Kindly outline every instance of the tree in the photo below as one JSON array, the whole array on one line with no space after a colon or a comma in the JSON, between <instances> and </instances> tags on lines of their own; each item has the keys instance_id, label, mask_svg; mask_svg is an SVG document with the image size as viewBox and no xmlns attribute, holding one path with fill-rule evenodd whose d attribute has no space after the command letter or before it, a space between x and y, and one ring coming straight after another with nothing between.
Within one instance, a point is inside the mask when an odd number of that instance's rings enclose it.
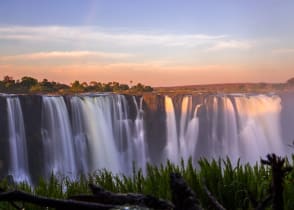
<instances>
[{"instance_id":1,"label":"tree","mask_svg":"<svg viewBox=\"0 0 294 210\"><path fill-rule=\"evenodd\" d=\"M71 84L71 91L76 92L83 92L85 89L83 85L77 80L75 81Z\"/></svg>"},{"instance_id":2,"label":"tree","mask_svg":"<svg viewBox=\"0 0 294 210\"><path fill-rule=\"evenodd\" d=\"M42 87L39 83L31 87L29 91L34 93L35 92L42 92L43 91Z\"/></svg>"},{"instance_id":3,"label":"tree","mask_svg":"<svg viewBox=\"0 0 294 210\"><path fill-rule=\"evenodd\" d=\"M129 90L129 86L126 84L120 84L119 87L120 90Z\"/></svg>"},{"instance_id":4,"label":"tree","mask_svg":"<svg viewBox=\"0 0 294 210\"><path fill-rule=\"evenodd\" d=\"M291 77L288 81L287 79L287 84L291 86L294 86L294 77L292 79Z\"/></svg>"},{"instance_id":5,"label":"tree","mask_svg":"<svg viewBox=\"0 0 294 210\"><path fill-rule=\"evenodd\" d=\"M135 90L136 91L140 91L138 92L144 91L144 85L140 83L138 83L138 84L132 87L131 89Z\"/></svg>"},{"instance_id":6,"label":"tree","mask_svg":"<svg viewBox=\"0 0 294 210\"><path fill-rule=\"evenodd\" d=\"M120 86L121 85L117 82L112 82L112 87L113 91L119 91L120 89L119 85Z\"/></svg>"},{"instance_id":7,"label":"tree","mask_svg":"<svg viewBox=\"0 0 294 210\"><path fill-rule=\"evenodd\" d=\"M102 84L100 82L92 81L91 81L85 90L88 91L102 91L103 87L102 89Z\"/></svg>"},{"instance_id":8,"label":"tree","mask_svg":"<svg viewBox=\"0 0 294 210\"><path fill-rule=\"evenodd\" d=\"M46 79L43 79L43 81L39 83L41 87L41 91L48 92L54 92L54 85Z\"/></svg>"},{"instance_id":9,"label":"tree","mask_svg":"<svg viewBox=\"0 0 294 210\"><path fill-rule=\"evenodd\" d=\"M144 89L145 92L152 92L153 90L154 89L150 86L145 86Z\"/></svg>"},{"instance_id":10,"label":"tree","mask_svg":"<svg viewBox=\"0 0 294 210\"><path fill-rule=\"evenodd\" d=\"M134 92L146 92L153 91L153 87L142 85L144 84L139 83L130 87L129 85L125 84L121 84L115 81L101 84L101 82L92 81L89 83L85 82L81 82L78 80L75 81L69 86L65 84L55 82L44 79L40 82L36 79L32 77L28 76L24 76L19 80L14 80L13 77L7 75L3 78L2 82L0 79L0 92L17 93L41 92L51 93L55 92L57 93L78 92L76 93L93 91L98 92L119 92L123 91ZM131 85L133 82L131 79L130 81Z\"/></svg>"},{"instance_id":11,"label":"tree","mask_svg":"<svg viewBox=\"0 0 294 210\"><path fill-rule=\"evenodd\" d=\"M11 82L13 81L14 83L13 77L6 75L5 77L4 75L3 81L4 83Z\"/></svg>"},{"instance_id":12,"label":"tree","mask_svg":"<svg viewBox=\"0 0 294 210\"><path fill-rule=\"evenodd\" d=\"M94 81L92 81L89 83L91 84L89 85L94 87L98 85L98 82Z\"/></svg>"},{"instance_id":13,"label":"tree","mask_svg":"<svg viewBox=\"0 0 294 210\"><path fill-rule=\"evenodd\" d=\"M5 88L12 89L15 87L15 80L13 80L13 77L6 75L5 77L4 75L3 81Z\"/></svg>"},{"instance_id":14,"label":"tree","mask_svg":"<svg viewBox=\"0 0 294 210\"><path fill-rule=\"evenodd\" d=\"M104 83L103 86L103 91L106 92L111 92L113 90L112 87L111 82L107 83Z\"/></svg>"},{"instance_id":15,"label":"tree","mask_svg":"<svg viewBox=\"0 0 294 210\"><path fill-rule=\"evenodd\" d=\"M3 81L0 81L0 90L2 91L4 88L5 87Z\"/></svg>"},{"instance_id":16,"label":"tree","mask_svg":"<svg viewBox=\"0 0 294 210\"><path fill-rule=\"evenodd\" d=\"M149 92L153 91L153 88L150 86L146 86L140 83L139 83L136 85L131 87L131 91L132 90L136 92Z\"/></svg>"},{"instance_id":17,"label":"tree","mask_svg":"<svg viewBox=\"0 0 294 210\"><path fill-rule=\"evenodd\" d=\"M22 87L29 89L33 86L37 85L38 84L38 80L34 78L26 76L25 76L21 78L21 82L20 83Z\"/></svg>"},{"instance_id":18,"label":"tree","mask_svg":"<svg viewBox=\"0 0 294 210\"><path fill-rule=\"evenodd\" d=\"M81 85L85 88L89 87L88 86L87 82L82 82Z\"/></svg>"}]
</instances>

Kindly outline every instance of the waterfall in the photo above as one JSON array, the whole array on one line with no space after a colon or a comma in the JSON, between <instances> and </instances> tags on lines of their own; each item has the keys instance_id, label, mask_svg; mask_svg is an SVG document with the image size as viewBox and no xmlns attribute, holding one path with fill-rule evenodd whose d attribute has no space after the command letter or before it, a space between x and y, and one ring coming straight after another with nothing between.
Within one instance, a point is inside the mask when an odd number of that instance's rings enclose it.
<instances>
[{"instance_id":1,"label":"waterfall","mask_svg":"<svg viewBox=\"0 0 294 210\"><path fill-rule=\"evenodd\" d=\"M195 150L199 141L207 141L206 148L202 148L205 153L206 157L221 158L230 157L233 163L240 159L245 162L254 163L264 156L269 153L274 153L282 155L286 154L285 146L282 141L280 123L281 100L278 96L264 95L246 95L238 94L234 95L223 95L209 96L203 103L208 111L206 117L197 118L197 112L201 104L193 105L191 96L184 96L180 108L180 116L176 116L176 112L172 98L165 95L166 124L167 128L166 158L177 164L181 157L185 160L191 156L192 158L196 155ZM199 124L204 124L207 119L210 127L204 128L209 132L206 139L198 139L199 128Z\"/></svg>"},{"instance_id":2,"label":"waterfall","mask_svg":"<svg viewBox=\"0 0 294 210\"><path fill-rule=\"evenodd\" d=\"M285 155L285 150L284 152L285 147L283 144L281 136L280 119L281 105L281 101L279 97L273 96L258 95L247 97L244 96L240 97L235 97L236 107L238 116L239 126L239 139L242 149L240 155L245 157L246 161L254 162L260 159L259 158L264 156L269 153L275 153L279 155Z\"/></svg>"},{"instance_id":3,"label":"waterfall","mask_svg":"<svg viewBox=\"0 0 294 210\"><path fill-rule=\"evenodd\" d=\"M183 157L186 162L190 156L191 157L194 158L195 154L196 146L197 148L199 129L199 119L197 115L198 111L199 107L200 109L200 104L197 104L195 108L194 107L194 112L191 112L192 116L190 119L188 119L186 131L184 137L185 135L185 139L186 143L185 146L185 150L182 157Z\"/></svg>"},{"instance_id":4,"label":"waterfall","mask_svg":"<svg viewBox=\"0 0 294 210\"><path fill-rule=\"evenodd\" d=\"M120 172L120 168L118 150L115 144L112 121L112 102L111 97L103 96L85 96L81 101L81 105L83 115L83 119L86 133L90 150L91 160L91 165L90 167L92 171L104 168L108 169L114 172Z\"/></svg>"},{"instance_id":5,"label":"waterfall","mask_svg":"<svg viewBox=\"0 0 294 210\"><path fill-rule=\"evenodd\" d=\"M217 158L221 157L225 158L227 156L233 158L238 158L239 152L239 144L237 126L237 120L236 111L231 98L225 95L218 96L214 96L204 103L209 111L208 117L211 125L209 139L208 138L209 146L209 156L217 159Z\"/></svg>"},{"instance_id":6,"label":"waterfall","mask_svg":"<svg viewBox=\"0 0 294 210\"><path fill-rule=\"evenodd\" d=\"M180 155L179 148L178 135L176 121L175 111L173 101L171 97L167 96L165 96L165 107L166 117L167 137L167 141L165 149L166 150L164 159L165 158L175 163L177 163L179 160L179 153Z\"/></svg>"},{"instance_id":7,"label":"waterfall","mask_svg":"<svg viewBox=\"0 0 294 210\"><path fill-rule=\"evenodd\" d=\"M73 118L73 126L76 138L85 145L86 149L80 152L80 156L87 156L86 151L89 151L90 155L90 171L94 171L103 168L109 169L114 172L122 172L126 174L130 174L132 170L132 164L134 160L137 166L144 169L147 159L147 152L145 147L143 117L143 110L142 106L143 100L141 97L139 105L137 102L135 97L132 97L136 112L136 117L134 120L130 119L129 107L125 96L121 95L91 95L93 96L73 97L71 99Z\"/></svg>"},{"instance_id":8,"label":"waterfall","mask_svg":"<svg viewBox=\"0 0 294 210\"><path fill-rule=\"evenodd\" d=\"M144 122L143 113L144 115L143 106L143 99L141 96L139 104L137 102L135 97L134 96L132 97L136 108L136 117L135 122L133 139L135 146L136 155L133 159L133 161L137 161L137 166L142 169L145 174L145 166L147 162L149 159L147 150L146 145L144 134Z\"/></svg>"},{"instance_id":9,"label":"waterfall","mask_svg":"<svg viewBox=\"0 0 294 210\"><path fill-rule=\"evenodd\" d=\"M210 130L212 130L208 133L211 139L209 139L211 144L209 150L210 150L212 154L211 156L215 158L218 158L221 154L219 153L219 149L221 146L219 142L220 142L218 138L219 138L218 131L219 113L218 101L217 97L213 97L212 103L212 107L210 104L208 104L209 116L210 114L209 119L211 122L211 126Z\"/></svg>"},{"instance_id":10,"label":"waterfall","mask_svg":"<svg viewBox=\"0 0 294 210\"><path fill-rule=\"evenodd\" d=\"M132 174L133 163L145 173L145 166L148 161L158 164L163 163L168 159L175 164L179 164L182 157L186 161L191 157L196 162L201 157L210 158L230 158L234 165L240 157L242 162L253 164L269 153L275 153L283 156L293 152L286 147L293 141L288 127L286 131L289 139L283 140L285 128L281 126L286 114L291 112L294 104L286 104L278 95L252 94L183 95L163 96L156 96L156 103L147 97L113 94L82 94L80 95L56 96L37 96L26 98L31 96L4 95L0 97L0 113L7 113L7 120L0 117L0 128L1 140L4 144L0 151L6 167L2 168L0 175L12 174L16 181L26 180L33 183L39 174L48 178L52 172L74 178L81 174L87 174L104 168L116 173ZM288 117L286 122L294 125L294 119ZM40 160L29 160L35 153ZM24 121L29 124L32 120L32 124L24 125ZM37 103L30 101L35 99ZM290 99L286 103L292 103ZM6 144L9 150L5 150Z\"/></svg>"},{"instance_id":11,"label":"waterfall","mask_svg":"<svg viewBox=\"0 0 294 210\"><path fill-rule=\"evenodd\" d=\"M20 103L19 98L15 97L6 97L7 105L8 120L9 136L9 143L10 157L9 172L13 177L15 181L21 181L25 180L30 182L29 175L28 164L27 149L27 145L22 111Z\"/></svg>"},{"instance_id":12,"label":"waterfall","mask_svg":"<svg viewBox=\"0 0 294 210\"><path fill-rule=\"evenodd\" d=\"M225 96L221 98L221 99L223 106L223 118L222 122L223 126L223 133L221 141L222 142L222 146L223 154L227 155L234 158L232 161L233 161L237 158L239 158L239 143L238 136L236 112L230 97Z\"/></svg>"},{"instance_id":13,"label":"waterfall","mask_svg":"<svg viewBox=\"0 0 294 210\"><path fill-rule=\"evenodd\" d=\"M179 161L182 157L186 162L189 157L193 157L196 147L198 140L199 120L197 114L198 109L201 105L197 105L193 108L192 100L192 96L184 96L181 104L181 108L180 112L181 114L179 120L177 119L173 102L171 97L165 95L166 124L167 122L167 135L166 154L166 158L172 161L172 162L179 163ZM179 126L176 124L179 123ZM176 129L179 128L179 130Z\"/></svg>"},{"instance_id":14,"label":"waterfall","mask_svg":"<svg viewBox=\"0 0 294 210\"><path fill-rule=\"evenodd\" d=\"M70 122L67 108L63 97L59 96L43 96L42 124L42 130L43 140L45 155L45 161L44 165L48 166L45 168L47 176L52 172L58 174L65 175L71 177L75 177L77 173L76 160L75 161L76 156L74 150L74 144Z\"/></svg>"},{"instance_id":15,"label":"waterfall","mask_svg":"<svg viewBox=\"0 0 294 210\"><path fill-rule=\"evenodd\" d=\"M133 141L132 131L133 129L132 121L129 117L128 109L129 109L128 103L124 95L119 95L114 98L113 108L114 110L114 129L115 139L117 139L118 143L118 147L120 158L120 165L123 166L121 170L126 174L130 173L132 165L131 164L135 155L135 145Z\"/></svg>"},{"instance_id":16,"label":"waterfall","mask_svg":"<svg viewBox=\"0 0 294 210\"><path fill-rule=\"evenodd\" d=\"M79 97L75 96L70 99L71 109L73 137L75 149L76 158L77 164L77 168L80 173L85 174L89 172L89 162L90 160L88 156L89 151L89 147L87 139L87 134L85 128L85 123L83 118L82 105L82 101Z\"/></svg>"}]
</instances>

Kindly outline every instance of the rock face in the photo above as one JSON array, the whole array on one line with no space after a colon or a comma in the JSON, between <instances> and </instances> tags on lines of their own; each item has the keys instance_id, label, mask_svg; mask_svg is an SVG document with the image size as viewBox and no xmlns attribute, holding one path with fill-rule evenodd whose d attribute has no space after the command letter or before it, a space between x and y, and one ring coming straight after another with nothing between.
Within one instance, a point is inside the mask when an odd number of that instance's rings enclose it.
<instances>
[{"instance_id":1,"label":"rock face","mask_svg":"<svg viewBox=\"0 0 294 210\"><path fill-rule=\"evenodd\" d=\"M150 154L151 162L156 163L158 163L158 161L161 157L161 154L166 144L166 117L164 103L164 99L165 98L160 95L152 94L145 94L147 95L143 95L143 101L144 119L146 135L146 139L148 139L149 143L148 142Z\"/></svg>"},{"instance_id":2,"label":"rock face","mask_svg":"<svg viewBox=\"0 0 294 210\"><path fill-rule=\"evenodd\" d=\"M0 146L1 144L0 153L0 177L3 175L7 174L9 159L8 160L9 154L9 150L6 148L9 148L8 141L9 136L8 134L8 130L7 111L6 98L0 96Z\"/></svg>"},{"instance_id":3,"label":"rock face","mask_svg":"<svg viewBox=\"0 0 294 210\"><path fill-rule=\"evenodd\" d=\"M45 176L41 172L44 164L43 161L44 147L42 141L42 96L38 95L20 95L19 98L21 103L26 134L28 154L28 158L30 162L29 167L33 180L37 180L41 176Z\"/></svg>"}]
</instances>

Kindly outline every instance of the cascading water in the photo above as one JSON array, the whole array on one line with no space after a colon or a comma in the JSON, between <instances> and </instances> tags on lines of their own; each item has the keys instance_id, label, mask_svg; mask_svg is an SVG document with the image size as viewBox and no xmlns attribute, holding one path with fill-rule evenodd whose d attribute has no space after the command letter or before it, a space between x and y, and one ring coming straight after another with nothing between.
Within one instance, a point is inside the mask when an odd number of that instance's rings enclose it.
<instances>
[{"instance_id":1,"label":"cascading water","mask_svg":"<svg viewBox=\"0 0 294 210\"><path fill-rule=\"evenodd\" d=\"M280 124L281 102L280 98L276 96L269 96L259 95L252 97L236 97L235 100L238 118L239 128L239 139L241 146L240 155L245 157L247 161L253 162L257 161L260 157L264 156L268 153L275 153L279 155L285 155L285 146L282 141Z\"/></svg>"},{"instance_id":2,"label":"cascading water","mask_svg":"<svg viewBox=\"0 0 294 210\"><path fill-rule=\"evenodd\" d=\"M75 96L70 99L71 106L72 126L73 138L74 142L75 150L77 165L78 172L85 174L89 172L89 162L90 160L88 156L89 151L89 147L87 139L87 134L85 128L85 123L83 119L82 105L82 101L79 97Z\"/></svg>"},{"instance_id":3,"label":"cascading water","mask_svg":"<svg viewBox=\"0 0 294 210\"><path fill-rule=\"evenodd\" d=\"M129 174L132 170L132 162L136 161L137 167L144 168L147 158L144 139L143 112L142 107L142 97L140 100L140 105L138 105L136 100L133 96L133 101L136 108L136 120L129 119L128 103L124 95L92 95L92 96L74 97L71 98L71 104L73 115L73 124L75 135L80 143L82 140L85 149L79 154L83 157L86 150L92 155L89 159L91 164L90 171L105 168L115 172L122 172Z\"/></svg>"},{"instance_id":4,"label":"cascading water","mask_svg":"<svg viewBox=\"0 0 294 210\"><path fill-rule=\"evenodd\" d=\"M205 104L209 110L210 105L211 107L210 113L211 119L211 134L209 140L208 140L210 144L211 148L211 157L216 158L228 156L231 157L238 157L239 152L239 148L238 143L239 145L237 130L237 118L233 104L230 97L226 96L213 96L211 102L212 100L212 106L209 99Z\"/></svg>"},{"instance_id":5,"label":"cascading water","mask_svg":"<svg viewBox=\"0 0 294 210\"><path fill-rule=\"evenodd\" d=\"M193 157L196 147L198 141L199 121L197 114L198 109L200 105L193 107L192 100L192 96L184 96L182 100L181 107L181 115L179 121L176 117L175 111L172 99L168 96L165 96L165 107L167 119L166 118L167 128L167 143L166 148L167 154L166 158L173 162L178 163L182 157L186 162L189 157ZM180 126L178 131L177 129L178 128L177 124L179 122Z\"/></svg>"},{"instance_id":6,"label":"cascading water","mask_svg":"<svg viewBox=\"0 0 294 210\"><path fill-rule=\"evenodd\" d=\"M166 96L165 99L167 134L167 142L166 146L167 154L167 158L173 161L177 161L181 158L187 159L189 156L194 157L198 141L205 141L207 142L203 148L206 157L218 158L220 157L224 158L229 157L233 163L240 159L245 162L255 163L263 156L269 153L274 153L282 155L287 154L281 136L280 119L281 105L281 101L278 96L260 95L253 95L249 96L243 95L219 95L217 96L210 96L204 101L202 105L196 105L195 110L191 109L191 96L186 96L182 99L181 116L177 119L175 113L173 102L170 97ZM205 124L205 121L208 121L207 135L202 139L197 139L199 128L199 124ZM207 115L203 116L199 119L196 113L200 106L204 106L207 111ZM187 117L194 112L193 118ZM179 130L177 125L178 121L180 123Z\"/></svg>"},{"instance_id":7,"label":"cascading water","mask_svg":"<svg viewBox=\"0 0 294 210\"><path fill-rule=\"evenodd\" d=\"M222 104L223 110L222 109L223 114L222 121L223 126L222 131L223 129L223 134L221 138L221 141L223 154L227 154L230 157L238 157L240 153L239 152L239 144L237 126L237 119L234 106L230 98L226 96L225 96L220 99Z\"/></svg>"},{"instance_id":8,"label":"cascading water","mask_svg":"<svg viewBox=\"0 0 294 210\"><path fill-rule=\"evenodd\" d=\"M27 148L27 144L26 140L24 124L22 111L19 99L16 97L6 97L7 105L8 120L9 134L9 141L10 157L9 172L13 177L15 181L20 181L25 180L30 182L29 175L28 165Z\"/></svg>"},{"instance_id":9,"label":"cascading water","mask_svg":"<svg viewBox=\"0 0 294 210\"><path fill-rule=\"evenodd\" d=\"M178 137L178 135L176 123L176 119L173 101L171 97L167 96L165 96L165 105L167 133L167 142L165 147L165 151L166 150L163 158L165 158L175 163L178 163L180 155Z\"/></svg>"},{"instance_id":10,"label":"cascading water","mask_svg":"<svg viewBox=\"0 0 294 210\"><path fill-rule=\"evenodd\" d=\"M45 158L44 164L47 165L46 170L47 175L51 173L59 174L74 178L77 173L76 160L76 156L74 150L74 145L68 112L63 97L58 97L44 96L43 99L42 122L42 130Z\"/></svg>"},{"instance_id":11,"label":"cascading water","mask_svg":"<svg viewBox=\"0 0 294 210\"><path fill-rule=\"evenodd\" d=\"M115 142L112 124L112 101L110 97L102 96L86 96L80 99L83 119L84 124L89 146L91 158L91 164L90 171L97 170L103 168L109 169L114 172L120 172L120 168L118 151L116 147Z\"/></svg>"},{"instance_id":12,"label":"cascading water","mask_svg":"<svg viewBox=\"0 0 294 210\"><path fill-rule=\"evenodd\" d=\"M185 96L182 101L181 111L180 124L180 133L179 137L180 147L180 153L182 158L186 161L187 161L189 157L193 157L194 155L198 139L199 124L199 120L197 116L197 112L200 105L198 103L195 108L194 106L193 108L192 100L192 96Z\"/></svg>"},{"instance_id":13,"label":"cascading water","mask_svg":"<svg viewBox=\"0 0 294 210\"><path fill-rule=\"evenodd\" d=\"M115 138L118 142L117 146L119 151L120 157L120 165L124 166L122 170L126 173L129 173L131 170L131 164L127 164L132 162L135 154L135 150L134 148L135 146L132 141L132 121L129 117L128 108L128 104L124 96L120 95L115 97L113 105L114 110L114 114L113 118L114 126L113 125L114 130Z\"/></svg>"},{"instance_id":14,"label":"cascading water","mask_svg":"<svg viewBox=\"0 0 294 210\"><path fill-rule=\"evenodd\" d=\"M142 169L145 174L145 166L148 160L149 160L147 151L146 144L144 136L144 124L143 113L144 115L143 106L143 99L141 96L140 101L138 106L138 104L135 97L134 96L132 97L136 108L136 117L135 122L133 139L135 146L136 155L133 159L133 161L136 161L137 166Z\"/></svg>"},{"instance_id":15,"label":"cascading water","mask_svg":"<svg viewBox=\"0 0 294 210\"><path fill-rule=\"evenodd\" d=\"M291 152L287 147L293 140L290 131L286 130L289 139L283 140L285 129L281 129L282 113L290 113L294 104L287 104L288 109L284 110L283 102L278 95L248 95L244 94L180 96L155 96L161 100L154 103L143 97L109 94L90 94L92 95L56 96L35 96L31 98L4 95L0 97L0 114L7 112L7 122L1 118L0 125L8 124L0 127L0 142L7 138L3 145L9 147L9 151L0 148L1 160L6 161L0 171L3 175L12 174L16 180L25 180L34 182L39 175L49 177L51 172L75 178L78 174L84 174L105 168L115 173L131 174L133 163L144 171L146 162L150 161L156 164L163 163L168 159L178 165L182 157L186 162L189 157L196 161L201 157L210 158L229 157L234 164L240 158L242 162L254 163L267 154L273 152L279 155L287 155ZM29 159L35 153L40 158L36 161ZM288 117L286 123L294 124L294 119ZM26 103L31 100L40 101L40 106L35 105L39 103ZM24 126L24 122L28 123L31 120L35 122ZM32 119L26 118L33 115ZM3 100L5 106L3 110Z\"/></svg>"}]
</instances>

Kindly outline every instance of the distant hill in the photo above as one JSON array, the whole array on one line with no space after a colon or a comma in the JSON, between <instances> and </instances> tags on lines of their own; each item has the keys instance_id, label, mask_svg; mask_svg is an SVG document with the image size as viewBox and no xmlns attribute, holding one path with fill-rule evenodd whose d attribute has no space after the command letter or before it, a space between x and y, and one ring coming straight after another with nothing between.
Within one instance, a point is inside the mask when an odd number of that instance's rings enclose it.
<instances>
[{"instance_id":1,"label":"distant hill","mask_svg":"<svg viewBox=\"0 0 294 210\"><path fill-rule=\"evenodd\" d=\"M195 93L231 93L236 92L240 93L245 92L255 92L265 93L272 92L285 91L294 90L294 85L293 85L288 82L286 83L238 83L218 84L196 85L177 86L169 87L157 87L153 89L157 92L162 92L173 93L171 92L180 93L190 92Z\"/></svg>"}]
</instances>

